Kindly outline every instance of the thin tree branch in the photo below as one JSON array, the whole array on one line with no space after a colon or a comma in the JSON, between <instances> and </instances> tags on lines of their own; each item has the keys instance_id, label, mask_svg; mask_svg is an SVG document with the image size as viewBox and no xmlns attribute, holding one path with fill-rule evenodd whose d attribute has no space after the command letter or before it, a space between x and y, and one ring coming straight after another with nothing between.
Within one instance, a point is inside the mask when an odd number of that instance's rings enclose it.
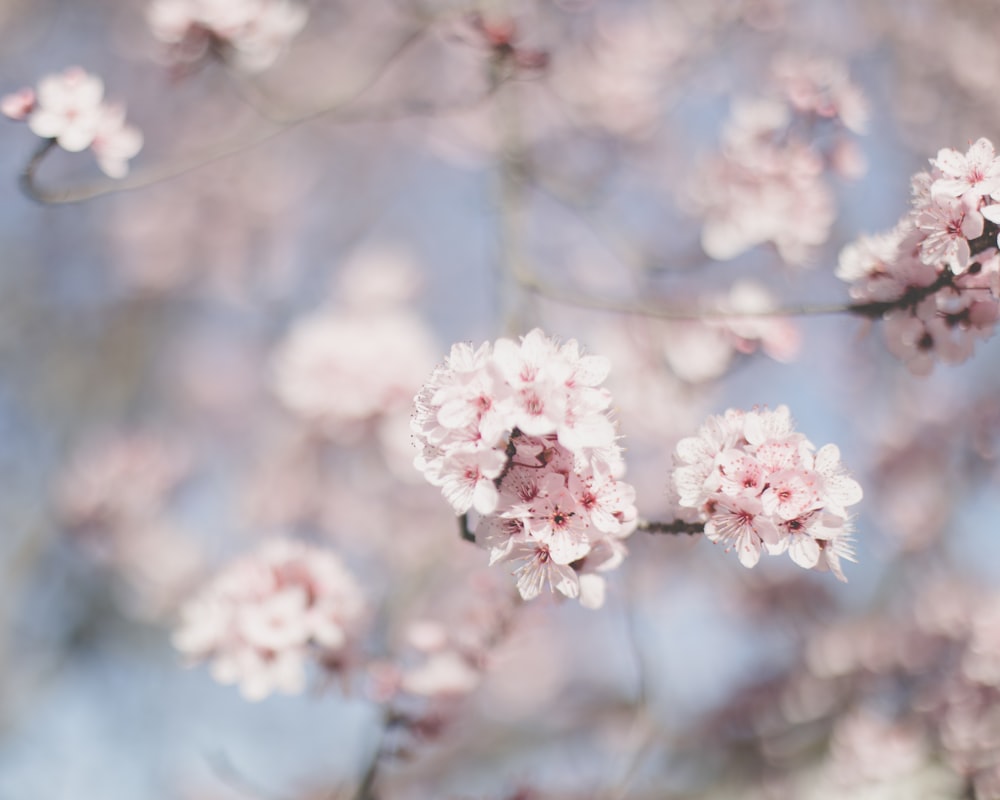
<instances>
[{"instance_id":1,"label":"thin tree branch","mask_svg":"<svg viewBox=\"0 0 1000 800\"><path fill-rule=\"evenodd\" d=\"M470 529L469 525L468 514L463 514L459 517L460 535L463 540L475 543L476 539L474 532Z\"/></svg>"},{"instance_id":2,"label":"thin tree branch","mask_svg":"<svg viewBox=\"0 0 1000 800\"><path fill-rule=\"evenodd\" d=\"M442 112L444 108L419 105L413 105L396 110L398 117L377 108L365 113L349 107L377 83L408 49L426 33L426 26L409 31L401 37L372 71L345 96L320 107L309 110L297 116L262 127L257 126L188 156L135 171L125 180L102 180L74 187L59 189L46 189L37 183L37 172L42 159L54 147L54 141L48 140L32 157L21 176L21 187L27 195L40 203L52 205L76 203L106 195L145 187L180 176L199 168L257 147L289 129L327 115L337 114L337 119L347 122L378 122ZM464 98L454 110L465 109L489 96L495 87L491 86L479 98Z\"/></svg>"},{"instance_id":3,"label":"thin tree branch","mask_svg":"<svg viewBox=\"0 0 1000 800\"><path fill-rule=\"evenodd\" d=\"M911 308L938 291L954 284L954 275L946 269L932 284L924 287L910 287L898 299L887 301L872 301L857 303L806 304L782 306L762 310L682 309L639 302L610 300L575 291L558 288L534 275L519 271L514 277L523 289L554 302L579 308L618 314L625 314L676 321L686 321L815 316L844 313L876 320L890 310Z\"/></svg>"},{"instance_id":4,"label":"thin tree branch","mask_svg":"<svg viewBox=\"0 0 1000 800\"><path fill-rule=\"evenodd\" d=\"M669 522L649 521L643 520L638 523L637 530L650 533L674 534L683 535L696 535L704 533L704 524L700 522L688 522L681 520L674 520Z\"/></svg>"}]
</instances>

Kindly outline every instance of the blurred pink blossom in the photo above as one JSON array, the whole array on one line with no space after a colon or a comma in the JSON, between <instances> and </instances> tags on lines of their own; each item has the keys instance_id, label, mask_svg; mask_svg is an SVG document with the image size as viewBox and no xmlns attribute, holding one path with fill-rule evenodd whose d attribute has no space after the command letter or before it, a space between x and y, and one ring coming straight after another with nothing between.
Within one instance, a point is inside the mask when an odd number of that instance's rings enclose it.
<instances>
[{"instance_id":1,"label":"blurred pink blossom","mask_svg":"<svg viewBox=\"0 0 1000 800\"><path fill-rule=\"evenodd\" d=\"M327 668L335 668L343 663L366 607L360 587L335 554L291 539L275 539L227 567L184 606L173 640L176 647L191 660L210 660L213 677L222 684L238 684L243 695L250 700L260 700L275 691L295 694L305 689L307 660L315 660Z\"/></svg>"},{"instance_id":2,"label":"blurred pink blossom","mask_svg":"<svg viewBox=\"0 0 1000 800\"><path fill-rule=\"evenodd\" d=\"M124 105L104 102L104 81L78 67L72 67L61 73L47 76L39 82L37 93L25 88L2 99L2 112L12 119L26 121L30 130L41 138L53 140L66 151L79 152L91 147L102 171L111 178L121 178L128 174L128 161L141 151L143 139L138 129L125 123Z\"/></svg>"}]
</instances>

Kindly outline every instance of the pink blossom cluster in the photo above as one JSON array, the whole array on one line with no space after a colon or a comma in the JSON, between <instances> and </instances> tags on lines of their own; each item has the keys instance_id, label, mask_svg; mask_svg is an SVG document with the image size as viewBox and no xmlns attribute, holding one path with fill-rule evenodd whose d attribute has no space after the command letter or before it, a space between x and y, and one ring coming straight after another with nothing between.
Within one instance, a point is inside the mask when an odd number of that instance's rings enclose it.
<instances>
[{"instance_id":1,"label":"pink blossom cluster","mask_svg":"<svg viewBox=\"0 0 1000 800\"><path fill-rule=\"evenodd\" d=\"M261 700L273 692L298 693L305 688L307 660L314 658L328 670L341 666L366 605L357 582L334 554L292 539L275 539L225 569L182 609L182 620L173 637L175 647L194 660L211 659L212 676L222 684L238 684L243 695L250 700Z\"/></svg>"},{"instance_id":2,"label":"pink blossom cluster","mask_svg":"<svg viewBox=\"0 0 1000 800\"><path fill-rule=\"evenodd\" d=\"M129 169L128 161L141 151L143 137L138 129L126 123L124 105L104 101L104 85L101 79L76 66L59 73L47 76L39 82L37 90L28 87L0 98L0 112L11 119L27 122L29 129L38 136L53 141L68 152L81 152L89 147L93 152L102 171L112 178L125 178Z\"/></svg>"},{"instance_id":3,"label":"pink blossom cluster","mask_svg":"<svg viewBox=\"0 0 1000 800\"><path fill-rule=\"evenodd\" d=\"M434 359L432 338L420 318L396 307L383 310L374 309L344 310L325 309L297 321L274 354L273 381L276 394L289 410L333 435L344 436L364 422L406 407Z\"/></svg>"},{"instance_id":4,"label":"pink blossom cluster","mask_svg":"<svg viewBox=\"0 0 1000 800\"><path fill-rule=\"evenodd\" d=\"M723 153L701 169L692 188L693 205L703 218L702 247L713 259L728 260L760 244L771 243L785 262L793 266L806 263L816 248L827 240L835 215L834 196L825 176L829 169L852 178L864 169L854 141L843 133L862 131L866 117L864 100L859 89L849 81L842 64L818 59L802 59L785 56L775 62L774 81L778 96L737 100L723 135ZM812 132L818 120L834 130L829 140L800 134L801 127Z\"/></svg>"},{"instance_id":5,"label":"pink blossom cluster","mask_svg":"<svg viewBox=\"0 0 1000 800\"><path fill-rule=\"evenodd\" d=\"M305 6L285 0L154 0L148 9L147 17L154 36L171 47L174 57L181 61L194 62L214 53L248 71L260 71L272 65L295 35L304 27L308 14Z\"/></svg>"},{"instance_id":6,"label":"pink blossom cluster","mask_svg":"<svg viewBox=\"0 0 1000 800\"><path fill-rule=\"evenodd\" d=\"M937 360L947 363L962 363L972 355L976 340L990 338L1000 314L1000 254L996 245L1000 219L1000 164L991 142L984 137L971 144L966 154L943 148L931 162L932 171L915 174L912 184L912 208L889 233L862 237L842 251L836 275L852 284L850 294L858 302L871 304L872 315L882 314L888 348L916 374L928 374Z\"/></svg>"},{"instance_id":7,"label":"pink blossom cluster","mask_svg":"<svg viewBox=\"0 0 1000 800\"><path fill-rule=\"evenodd\" d=\"M845 473L837 446L829 443L817 451L803 434L795 432L788 408L780 405L777 409L732 410L709 418L696 436L683 439L677 444L672 478L680 508L695 509L708 539L736 549L741 563L749 569L757 564L763 551L775 556L787 552L796 564L807 569L831 570L839 580L846 580L841 569L840 559L855 560L847 507L858 503L863 495L860 485Z\"/></svg>"},{"instance_id":8,"label":"pink blossom cluster","mask_svg":"<svg viewBox=\"0 0 1000 800\"><path fill-rule=\"evenodd\" d=\"M410 426L422 450L415 464L431 484L439 487L458 515L473 510L481 516L476 531L476 541L490 550L490 562L516 562L517 585L523 599L535 598L547 586L592 608L603 604L605 584L600 573L618 566L626 552L622 540L636 528L635 489L620 479L625 470L616 430L609 416L610 394L600 386L610 369L606 358L582 354L575 339L559 345L536 328L517 342L503 338L475 349L467 344L455 344L445 364L437 368L416 399L417 409Z\"/></svg>"}]
</instances>

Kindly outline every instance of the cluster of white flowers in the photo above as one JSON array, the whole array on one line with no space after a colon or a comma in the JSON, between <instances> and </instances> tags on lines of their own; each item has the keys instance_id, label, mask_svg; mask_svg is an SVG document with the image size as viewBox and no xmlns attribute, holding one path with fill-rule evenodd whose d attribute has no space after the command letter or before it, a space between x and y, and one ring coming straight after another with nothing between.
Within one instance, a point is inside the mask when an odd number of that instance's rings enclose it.
<instances>
[{"instance_id":1,"label":"cluster of white flowers","mask_svg":"<svg viewBox=\"0 0 1000 800\"><path fill-rule=\"evenodd\" d=\"M476 533L476 541L489 549L491 562L521 561L515 572L520 593L526 600L537 596L546 585L593 608L603 604L605 586L601 573L618 565L626 552L622 540L636 528L635 489L621 480L624 470L616 429L609 416L610 394L600 387L610 368L606 358L583 355L575 339L558 345L536 328L517 342L503 338L475 349L467 344L455 344L445 364L437 368L416 399L417 409L411 428L423 450L415 462L430 483L439 487L458 515L474 509L481 517Z\"/></svg>"},{"instance_id":2,"label":"cluster of white flowers","mask_svg":"<svg viewBox=\"0 0 1000 800\"><path fill-rule=\"evenodd\" d=\"M287 693L302 692L306 682L306 662L313 656L326 668L336 668L343 660L351 637L364 611L364 601L358 584L334 554L294 540L280 539L268 542L256 552L239 560L220 573L182 609L182 621L174 636L175 647L194 660L212 659L212 676L222 684L238 684L246 699L260 700L277 690Z\"/></svg>"},{"instance_id":3,"label":"cluster of white flowers","mask_svg":"<svg viewBox=\"0 0 1000 800\"><path fill-rule=\"evenodd\" d=\"M76 66L61 73L47 76L39 82L37 89L25 88L0 99L0 111L9 118L27 122L29 129L41 138L50 139L68 152L81 152L89 147L93 152L102 171L111 178L121 178L128 174L128 161L140 151L143 141L141 131L126 123L124 105L104 102L104 85L101 79Z\"/></svg>"},{"instance_id":4,"label":"cluster of white flowers","mask_svg":"<svg viewBox=\"0 0 1000 800\"><path fill-rule=\"evenodd\" d=\"M729 410L723 415L710 417L696 436L682 439L676 447L673 481L681 508L695 509L708 539L736 549L742 565L753 568L764 550L773 556L787 552L795 563L807 569L829 569L841 580L845 580L839 559L855 560L847 507L858 503L863 495L860 485L845 473L837 446L828 444L817 451L804 435L794 431L788 408L780 405L777 409Z\"/></svg>"},{"instance_id":5,"label":"cluster of white flowers","mask_svg":"<svg viewBox=\"0 0 1000 800\"><path fill-rule=\"evenodd\" d=\"M845 67L839 62L818 58L785 55L777 56L773 68L771 97L737 99L724 131L723 152L700 170L692 189L693 207L703 216L702 247L711 258L729 260L759 244L771 243L787 265L807 264L817 247L826 242L836 214L833 192L826 178L830 171L854 178L865 168L856 144L846 132L863 133L867 116L864 95L849 78ZM820 123L832 135L816 136ZM810 131L810 137L801 136L801 129Z\"/></svg>"},{"instance_id":6,"label":"cluster of white flowers","mask_svg":"<svg viewBox=\"0 0 1000 800\"><path fill-rule=\"evenodd\" d=\"M398 408L407 408L428 367L434 360L432 339L421 319L402 310L392 309L387 311L324 310L297 321L275 354L273 370L275 391L282 402L292 412L330 432L342 435L362 422L386 415Z\"/></svg>"},{"instance_id":7,"label":"cluster of white flowers","mask_svg":"<svg viewBox=\"0 0 1000 800\"><path fill-rule=\"evenodd\" d=\"M859 302L887 305L883 315L888 348L916 374L929 374L936 360L946 363L960 363L971 357L976 340L991 337L1000 314L1000 253L996 244L1000 220L1000 163L989 140L982 138L972 144L966 154L943 148L931 162L932 170L914 175L912 208L892 231L873 237L862 237L842 251L837 276L851 283L850 295Z\"/></svg>"},{"instance_id":8,"label":"cluster of white flowers","mask_svg":"<svg viewBox=\"0 0 1000 800\"><path fill-rule=\"evenodd\" d=\"M308 14L305 6L285 0L154 0L148 10L148 21L155 37L173 48L176 56L181 60L196 61L213 51L245 70L256 71L265 69L274 63L293 37L304 27Z\"/></svg>"}]
</instances>

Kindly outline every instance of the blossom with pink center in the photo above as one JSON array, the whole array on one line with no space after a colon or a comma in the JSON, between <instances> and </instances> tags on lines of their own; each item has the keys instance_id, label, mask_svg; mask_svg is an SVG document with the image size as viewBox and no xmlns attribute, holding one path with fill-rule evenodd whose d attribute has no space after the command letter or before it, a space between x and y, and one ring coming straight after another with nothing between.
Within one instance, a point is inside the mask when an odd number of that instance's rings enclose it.
<instances>
[{"instance_id":1,"label":"blossom with pink center","mask_svg":"<svg viewBox=\"0 0 1000 800\"><path fill-rule=\"evenodd\" d=\"M764 481L766 474L761 466L754 457L739 449L731 448L720 453L716 458L716 473L715 477L723 493L731 495L743 494L745 493L757 497L764 488Z\"/></svg>"},{"instance_id":2,"label":"blossom with pink center","mask_svg":"<svg viewBox=\"0 0 1000 800\"><path fill-rule=\"evenodd\" d=\"M727 552L735 547L741 563L747 567L754 567L759 560L762 547L765 543L775 543L778 539L778 533L773 521L763 513L762 505L759 499L747 495L731 496L724 495L714 502L714 507L705 524L705 535L710 541L725 543Z\"/></svg>"},{"instance_id":3,"label":"blossom with pink center","mask_svg":"<svg viewBox=\"0 0 1000 800\"><path fill-rule=\"evenodd\" d=\"M599 530L606 533L617 533L624 529L631 530L635 528L635 489L631 485L599 472L589 475L582 476L575 473L570 477L570 484L575 494L578 509L587 514L592 525Z\"/></svg>"},{"instance_id":4,"label":"blossom with pink center","mask_svg":"<svg viewBox=\"0 0 1000 800\"><path fill-rule=\"evenodd\" d=\"M491 449L469 452L458 452L447 457L442 465L441 480L442 493L455 510L467 511L471 508L484 515L491 514L496 508L499 496L494 480L499 477L506 463L504 454Z\"/></svg>"},{"instance_id":5,"label":"blossom with pink center","mask_svg":"<svg viewBox=\"0 0 1000 800\"><path fill-rule=\"evenodd\" d=\"M831 569L842 580L839 558L854 558L849 546L849 524L846 508L861 500L861 488L841 467L838 448L830 444L814 453L814 445L795 430L787 407L757 409L747 412L732 410L709 419L696 436L683 439L677 444L672 479L680 510L693 509L704 526L706 538L736 550L743 566L754 567L763 553L778 555L788 552L795 564L809 569Z\"/></svg>"},{"instance_id":6,"label":"blossom with pink center","mask_svg":"<svg viewBox=\"0 0 1000 800\"><path fill-rule=\"evenodd\" d=\"M611 569L625 552L621 541L636 529L635 490L622 481L624 466L615 426L609 417L610 395L601 385L609 369L606 359L583 354L575 340L559 345L536 328L517 342L505 339L475 348L465 344L454 345L445 364L436 369L418 394L411 430L422 451L414 462L430 483L439 486L457 514L474 510L480 517L475 526L475 541L489 550L491 563L528 558L515 574L523 597L528 599L547 586L595 607L603 597L603 577L582 577L584 562L597 550L604 554L586 569Z\"/></svg>"},{"instance_id":7,"label":"blossom with pink center","mask_svg":"<svg viewBox=\"0 0 1000 800\"><path fill-rule=\"evenodd\" d=\"M820 503L820 495L817 474L811 470L799 469L782 470L771 474L768 479L768 485L761 496L762 503L766 512L783 520L792 520L813 509Z\"/></svg>"},{"instance_id":8,"label":"blossom with pink center","mask_svg":"<svg viewBox=\"0 0 1000 800\"><path fill-rule=\"evenodd\" d=\"M589 521L586 515L579 511L577 501L565 486L564 476L556 473L547 476L541 488L542 493L525 523L526 532L535 539L548 545L550 557L558 564L569 564L587 555L591 548L588 536Z\"/></svg>"},{"instance_id":9,"label":"blossom with pink center","mask_svg":"<svg viewBox=\"0 0 1000 800\"><path fill-rule=\"evenodd\" d=\"M515 545L506 560L522 562L514 571L518 591L523 599L530 600L538 596L546 587L572 599L577 598L580 593L580 582L577 572L570 566L557 563L551 555L548 545L535 541Z\"/></svg>"},{"instance_id":10,"label":"blossom with pink center","mask_svg":"<svg viewBox=\"0 0 1000 800\"><path fill-rule=\"evenodd\" d=\"M213 678L224 684L238 684L246 699L260 700L274 691L297 693L305 687L307 661L313 659L330 668L343 661L364 611L364 601L357 583L335 555L294 540L280 539L266 543L259 550L227 567L184 606L173 640L176 647L193 661L211 660Z\"/></svg>"},{"instance_id":11,"label":"blossom with pink center","mask_svg":"<svg viewBox=\"0 0 1000 800\"><path fill-rule=\"evenodd\" d=\"M975 238L982 234L984 227L983 216L977 210L969 208L962 200L946 197L932 197L931 202L921 209L916 218L917 228L926 234L920 246L921 259L928 264L946 263L954 274L960 274L968 268L970 257L969 239Z\"/></svg>"},{"instance_id":12,"label":"blossom with pink center","mask_svg":"<svg viewBox=\"0 0 1000 800\"><path fill-rule=\"evenodd\" d=\"M953 149L943 148L931 162L940 175L933 182L931 188L932 194L958 198L963 197L973 201L1000 190L1000 162L997 158L992 144L987 138L980 138L970 146L965 156Z\"/></svg>"},{"instance_id":13,"label":"blossom with pink center","mask_svg":"<svg viewBox=\"0 0 1000 800\"><path fill-rule=\"evenodd\" d=\"M128 173L128 161L141 151L143 140L139 129L125 123L125 109L121 104L104 102L104 81L78 67L72 67L60 73L47 76L40 81L36 92L27 87L3 98L1 111L10 118L25 121L31 131L42 138L52 140L67 152L81 152L89 147L93 150L101 170L111 178L122 178Z\"/></svg>"},{"instance_id":14,"label":"blossom with pink center","mask_svg":"<svg viewBox=\"0 0 1000 800\"><path fill-rule=\"evenodd\" d=\"M40 137L55 139L59 146L70 152L79 152L90 146L96 136L103 113L104 84L100 78L89 74L77 66L58 74L47 76L39 82L35 106L26 120L31 131Z\"/></svg>"}]
</instances>

